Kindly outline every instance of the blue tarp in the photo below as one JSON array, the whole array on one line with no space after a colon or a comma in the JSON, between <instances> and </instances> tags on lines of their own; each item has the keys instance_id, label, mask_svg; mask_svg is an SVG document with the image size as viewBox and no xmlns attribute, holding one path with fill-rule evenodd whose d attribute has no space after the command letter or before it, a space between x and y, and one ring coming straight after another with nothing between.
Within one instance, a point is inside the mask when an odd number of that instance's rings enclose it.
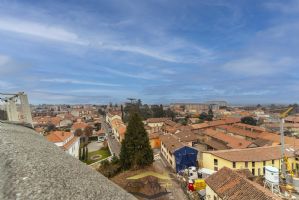
<instances>
[{"instance_id":1,"label":"blue tarp","mask_svg":"<svg viewBox=\"0 0 299 200\"><path fill-rule=\"evenodd\" d=\"M178 172L181 170L183 170L191 166L197 166L197 156L198 152L197 150L187 146L185 146L175 151L174 154L176 162L176 172Z\"/></svg>"}]
</instances>

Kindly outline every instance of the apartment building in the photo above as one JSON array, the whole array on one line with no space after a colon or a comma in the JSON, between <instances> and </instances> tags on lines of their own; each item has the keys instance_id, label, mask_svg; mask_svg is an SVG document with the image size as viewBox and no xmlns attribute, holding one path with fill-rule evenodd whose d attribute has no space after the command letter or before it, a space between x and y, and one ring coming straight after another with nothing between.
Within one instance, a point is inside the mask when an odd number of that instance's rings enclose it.
<instances>
[{"instance_id":1,"label":"apartment building","mask_svg":"<svg viewBox=\"0 0 299 200\"><path fill-rule=\"evenodd\" d=\"M79 137L74 136L71 132L59 131L51 131L46 137L47 140L53 143L62 149L69 154L74 157L79 158L79 151L80 141Z\"/></svg>"},{"instance_id":2,"label":"apartment building","mask_svg":"<svg viewBox=\"0 0 299 200\"><path fill-rule=\"evenodd\" d=\"M203 168L207 168L212 170L217 171L224 167L227 167L231 169L248 169L255 176L259 176L264 175L265 171L264 166L272 166L281 169L281 146L277 146L273 146L253 148L243 149L235 149L215 151L206 151L202 152L202 158L201 162ZM290 147L287 146L285 153L288 158L289 163L292 170L299 171L299 162L297 157Z\"/></svg>"}]
</instances>

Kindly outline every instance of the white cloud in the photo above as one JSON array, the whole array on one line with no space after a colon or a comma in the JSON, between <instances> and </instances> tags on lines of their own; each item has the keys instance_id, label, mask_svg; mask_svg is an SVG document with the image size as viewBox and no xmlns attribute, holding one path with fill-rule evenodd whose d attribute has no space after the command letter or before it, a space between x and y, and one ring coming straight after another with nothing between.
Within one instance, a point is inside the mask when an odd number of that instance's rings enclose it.
<instances>
[{"instance_id":1,"label":"white cloud","mask_svg":"<svg viewBox=\"0 0 299 200\"><path fill-rule=\"evenodd\" d=\"M63 28L55 26L48 25L46 24L28 21L24 20L9 18L0 18L0 30L5 31L13 32L15 33L28 35L45 39L58 41L76 44L82 45L86 45L88 43L87 42L80 39L75 33L68 31Z\"/></svg>"},{"instance_id":2,"label":"white cloud","mask_svg":"<svg viewBox=\"0 0 299 200\"><path fill-rule=\"evenodd\" d=\"M157 79L159 76L150 72L134 73L130 73L118 70L108 68L104 68L104 72L105 71L109 73L117 75L131 78L142 79L148 80Z\"/></svg>"},{"instance_id":3,"label":"white cloud","mask_svg":"<svg viewBox=\"0 0 299 200\"><path fill-rule=\"evenodd\" d=\"M147 49L143 47L126 45L114 44L116 45L109 44L104 45L99 47L110 49L109 50L123 51L128 52L135 53L147 56L152 57L156 59L166 61L173 62L177 62L176 58L173 57L164 53L157 51L153 51L149 49Z\"/></svg>"},{"instance_id":4,"label":"white cloud","mask_svg":"<svg viewBox=\"0 0 299 200\"><path fill-rule=\"evenodd\" d=\"M0 65L1 69L2 67L3 66L9 62L10 60L10 58L9 57L4 55L0 55Z\"/></svg>"},{"instance_id":5,"label":"white cloud","mask_svg":"<svg viewBox=\"0 0 299 200\"><path fill-rule=\"evenodd\" d=\"M279 11L288 14L293 13L298 14L299 10L299 1L297 0L292 0L290 1L282 1L272 2L268 2L264 4L266 8L271 9L269 10Z\"/></svg>"},{"instance_id":6,"label":"white cloud","mask_svg":"<svg viewBox=\"0 0 299 200\"><path fill-rule=\"evenodd\" d=\"M255 56L250 56L252 57L247 57L235 60L230 61L225 64L224 64L223 68L234 73L245 75L253 76L268 75L276 74L284 71L288 71L292 63L294 63L293 59L291 58L286 57L278 58L272 58L270 59L265 57Z\"/></svg>"},{"instance_id":7,"label":"white cloud","mask_svg":"<svg viewBox=\"0 0 299 200\"><path fill-rule=\"evenodd\" d=\"M44 79L40 80L43 82L60 83L73 84L86 85L103 86L109 86L116 87L120 86L119 84L115 84L99 82L87 81L83 80L67 79L54 78L52 79Z\"/></svg>"},{"instance_id":8,"label":"white cloud","mask_svg":"<svg viewBox=\"0 0 299 200\"><path fill-rule=\"evenodd\" d=\"M208 49L191 44L177 38L160 38L157 40L161 40L161 44L151 45L145 45L145 43L139 44L124 43L122 33L105 30L96 33L92 32L87 34L83 37L79 37L78 33L69 31L65 28L56 25L14 18L0 17L0 30L36 37L43 39L72 44L88 46L89 48L104 49L115 51L120 51L138 54L153 58L161 61L181 63L197 63L203 60L212 58L212 52ZM188 51L187 53L183 54L174 51ZM90 37L90 35L94 35L94 37Z\"/></svg>"},{"instance_id":9,"label":"white cloud","mask_svg":"<svg viewBox=\"0 0 299 200\"><path fill-rule=\"evenodd\" d=\"M28 64L26 64L20 63L16 61L9 56L0 54L0 71L1 75L5 75L14 74L18 73L19 74L27 68L29 67Z\"/></svg>"}]
</instances>

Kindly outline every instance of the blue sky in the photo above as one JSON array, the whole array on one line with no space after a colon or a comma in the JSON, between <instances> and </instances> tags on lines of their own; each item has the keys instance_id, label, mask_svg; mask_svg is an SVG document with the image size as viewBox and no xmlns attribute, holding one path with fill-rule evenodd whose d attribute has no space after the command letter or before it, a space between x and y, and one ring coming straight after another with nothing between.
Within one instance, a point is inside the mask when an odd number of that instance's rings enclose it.
<instances>
[{"instance_id":1,"label":"blue sky","mask_svg":"<svg viewBox=\"0 0 299 200\"><path fill-rule=\"evenodd\" d=\"M209 100L226 100L232 103L254 104L259 103L292 103L299 101L299 0L272 1L248 0L230 0L225 1L211 0L178 1L174 0L150 0L144 1L108 0L104 1L98 0L81 1L67 0L22 1L8 0L0 0L0 92L24 91L28 93L31 103L94 103L123 102L128 97L140 98L147 103L192 102L199 102Z\"/></svg>"}]
</instances>

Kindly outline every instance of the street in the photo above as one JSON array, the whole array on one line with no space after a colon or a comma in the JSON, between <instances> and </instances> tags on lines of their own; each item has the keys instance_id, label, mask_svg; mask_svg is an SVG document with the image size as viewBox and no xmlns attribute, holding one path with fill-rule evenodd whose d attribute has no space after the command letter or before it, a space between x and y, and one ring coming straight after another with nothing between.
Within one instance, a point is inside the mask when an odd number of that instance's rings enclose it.
<instances>
[{"instance_id":1,"label":"street","mask_svg":"<svg viewBox=\"0 0 299 200\"><path fill-rule=\"evenodd\" d=\"M109 133L109 128L110 128L109 124L106 123L104 118L102 117L101 116L102 125L105 130L106 135L107 137L107 141L112 155L117 155L115 156L119 157L121 145L119 145L121 144L117 141L118 140L113 138L111 133Z\"/></svg>"}]
</instances>

